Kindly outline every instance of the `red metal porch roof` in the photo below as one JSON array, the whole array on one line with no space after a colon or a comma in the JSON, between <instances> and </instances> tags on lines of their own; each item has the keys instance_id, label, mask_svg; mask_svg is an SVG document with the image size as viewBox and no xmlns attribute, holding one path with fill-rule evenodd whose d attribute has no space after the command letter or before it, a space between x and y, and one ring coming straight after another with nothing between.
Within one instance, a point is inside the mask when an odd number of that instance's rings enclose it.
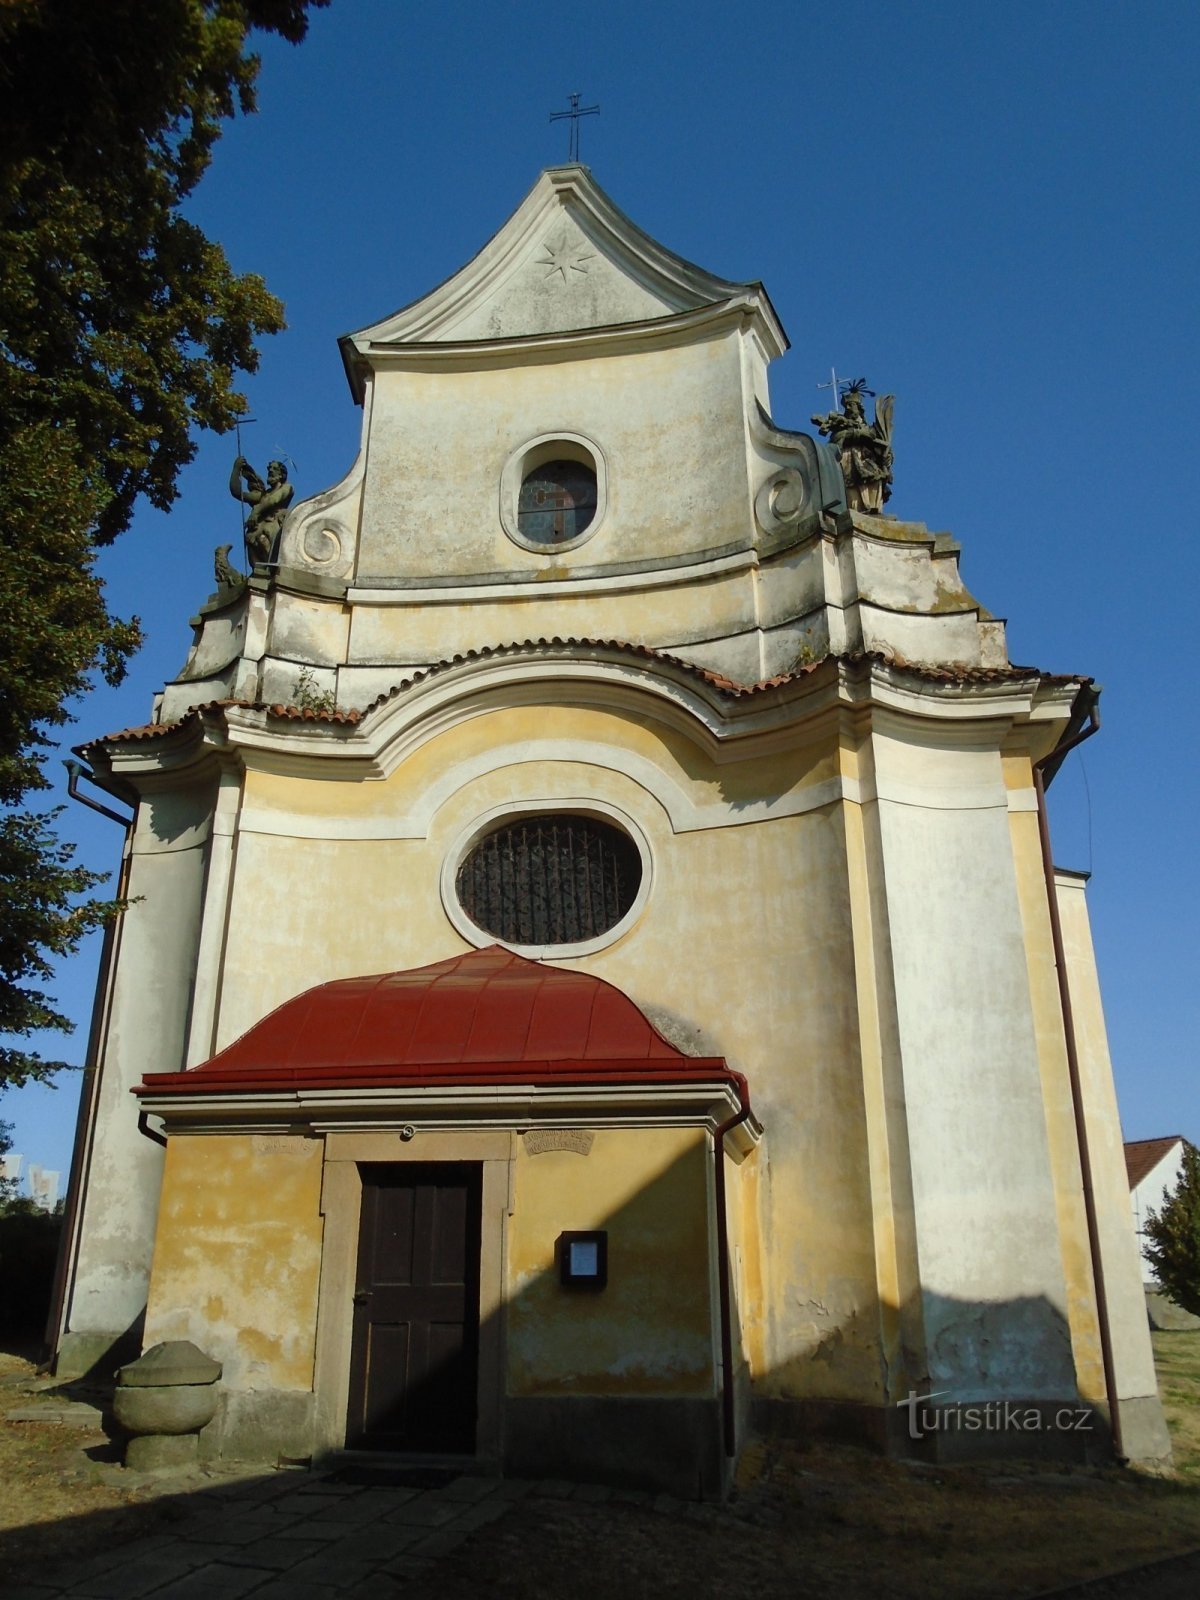
<instances>
[{"instance_id":1,"label":"red metal porch roof","mask_svg":"<svg viewBox=\"0 0 1200 1600\"><path fill-rule=\"evenodd\" d=\"M495 945L414 970L340 980L319 985L289 1000L201 1066L185 1072L149 1074L135 1093L260 1092L302 1085L306 1088L561 1080L737 1079L721 1057L688 1057L662 1037L627 995L599 978L531 961Z\"/></svg>"}]
</instances>

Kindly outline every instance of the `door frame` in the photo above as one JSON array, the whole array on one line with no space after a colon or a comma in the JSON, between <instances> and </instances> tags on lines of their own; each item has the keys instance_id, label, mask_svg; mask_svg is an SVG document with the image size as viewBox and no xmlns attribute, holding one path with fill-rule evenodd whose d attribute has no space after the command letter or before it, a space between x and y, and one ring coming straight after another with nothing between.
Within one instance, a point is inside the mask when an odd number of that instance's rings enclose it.
<instances>
[{"instance_id":1,"label":"door frame","mask_svg":"<svg viewBox=\"0 0 1200 1600\"><path fill-rule=\"evenodd\" d=\"M402 1143L398 1131L371 1133L330 1133L326 1136L321 1208L324 1221L315 1360L315 1454L325 1455L346 1449L355 1285L363 1188L359 1164L468 1163L482 1166L481 1192L476 1463L498 1469L503 1458L502 1422L505 1369L504 1296L505 1244L516 1136L512 1131L464 1131L460 1133L428 1132Z\"/></svg>"}]
</instances>

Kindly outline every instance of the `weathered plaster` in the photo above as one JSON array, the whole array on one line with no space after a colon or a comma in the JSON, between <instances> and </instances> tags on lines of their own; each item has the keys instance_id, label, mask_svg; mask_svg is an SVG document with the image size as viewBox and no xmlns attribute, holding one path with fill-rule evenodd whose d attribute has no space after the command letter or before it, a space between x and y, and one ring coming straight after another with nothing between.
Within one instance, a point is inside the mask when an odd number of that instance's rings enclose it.
<instances>
[{"instance_id":1,"label":"weathered plaster","mask_svg":"<svg viewBox=\"0 0 1200 1600\"><path fill-rule=\"evenodd\" d=\"M322 1141L300 1137L238 1134L207 1136L176 1135L169 1140L154 1254L154 1272L146 1319L146 1343L188 1338L222 1364L225 1390L312 1390L322 1226L320 1212Z\"/></svg>"}]
</instances>

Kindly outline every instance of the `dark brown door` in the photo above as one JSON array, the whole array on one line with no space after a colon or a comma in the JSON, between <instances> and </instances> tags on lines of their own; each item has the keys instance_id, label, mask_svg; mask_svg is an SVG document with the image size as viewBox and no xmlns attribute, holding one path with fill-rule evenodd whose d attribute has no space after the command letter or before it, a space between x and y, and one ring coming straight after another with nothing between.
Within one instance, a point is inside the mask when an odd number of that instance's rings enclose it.
<instances>
[{"instance_id":1,"label":"dark brown door","mask_svg":"<svg viewBox=\"0 0 1200 1600\"><path fill-rule=\"evenodd\" d=\"M477 1164L401 1164L362 1167L363 1194L355 1301L347 1445L357 1448L474 1453L476 1420L481 1191L481 1169Z\"/></svg>"}]
</instances>

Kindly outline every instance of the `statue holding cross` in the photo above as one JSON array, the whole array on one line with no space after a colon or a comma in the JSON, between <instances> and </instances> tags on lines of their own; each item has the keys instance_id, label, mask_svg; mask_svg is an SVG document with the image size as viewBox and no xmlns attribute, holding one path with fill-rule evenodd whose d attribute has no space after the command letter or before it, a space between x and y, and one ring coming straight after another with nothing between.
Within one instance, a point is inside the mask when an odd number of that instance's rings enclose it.
<instances>
[{"instance_id":1,"label":"statue holding cross","mask_svg":"<svg viewBox=\"0 0 1200 1600\"><path fill-rule=\"evenodd\" d=\"M841 399L841 409L822 416L814 414L811 420L838 450L850 509L879 515L891 494L893 455L891 444L894 396L888 395L878 398L874 423L866 421L863 397L875 395L861 378L846 382L837 379L834 372L835 398Z\"/></svg>"},{"instance_id":2,"label":"statue holding cross","mask_svg":"<svg viewBox=\"0 0 1200 1600\"><path fill-rule=\"evenodd\" d=\"M273 558L279 533L294 494L294 486L288 481L287 468L281 460L274 460L269 463L265 484L243 456L239 454L232 469L229 486L231 495L251 508L244 532L248 559L254 564L269 563Z\"/></svg>"}]
</instances>

